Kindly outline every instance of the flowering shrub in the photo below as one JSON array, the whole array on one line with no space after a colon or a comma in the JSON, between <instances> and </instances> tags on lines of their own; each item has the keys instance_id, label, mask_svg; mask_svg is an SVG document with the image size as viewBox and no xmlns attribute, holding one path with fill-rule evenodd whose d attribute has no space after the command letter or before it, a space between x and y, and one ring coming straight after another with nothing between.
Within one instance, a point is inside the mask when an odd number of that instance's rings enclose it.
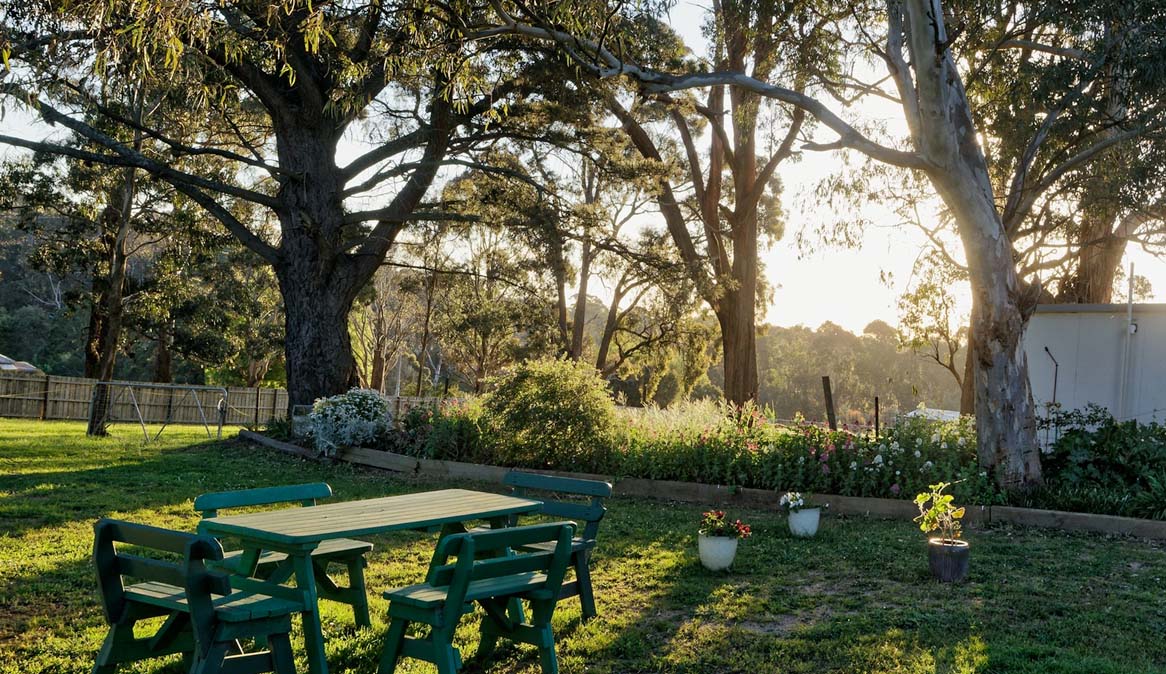
<instances>
[{"instance_id":1,"label":"flowering shrub","mask_svg":"<svg viewBox=\"0 0 1166 674\"><path fill-rule=\"evenodd\" d=\"M703 513L699 533L704 536L721 537L747 538L751 536L751 527L740 520L729 522L724 511L717 510Z\"/></svg>"},{"instance_id":2,"label":"flowering shrub","mask_svg":"<svg viewBox=\"0 0 1166 674\"><path fill-rule=\"evenodd\" d=\"M387 402L377 391L354 388L346 393L316 400L309 416L310 426L317 450L326 456L334 456L338 449L345 447L372 446L388 428L391 421Z\"/></svg>"}]
</instances>

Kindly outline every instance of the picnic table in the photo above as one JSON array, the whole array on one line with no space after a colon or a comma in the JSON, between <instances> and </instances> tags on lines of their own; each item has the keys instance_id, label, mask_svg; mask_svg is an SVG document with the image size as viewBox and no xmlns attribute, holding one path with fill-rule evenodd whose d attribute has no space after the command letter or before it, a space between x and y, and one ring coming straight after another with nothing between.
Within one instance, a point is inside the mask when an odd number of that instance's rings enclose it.
<instances>
[{"instance_id":1,"label":"picnic table","mask_svg":"<svg viewBox=\"0 0 1166 674\"><path fill-rule=\"evenodd\" d=\"M396 531L441 529L443 535L464 530L463 522L484 519L493 529L506 527L511 517L538 511L543 503L536 500L461 489L447 489L396 496L203 519L198 526L199 533L221 538L234 537L241 542L244 552L230 580L233 588L302 602L305 609L302 614L304 639L310 674L326 674L327 670L315 577L311 553L324 540L357 537ZM263 551L279 551L289 555L289 575L274 575L265 579L251 577ZM295 579L295 587L283 584L291 578Z\"/></svg>"}]
</instances>

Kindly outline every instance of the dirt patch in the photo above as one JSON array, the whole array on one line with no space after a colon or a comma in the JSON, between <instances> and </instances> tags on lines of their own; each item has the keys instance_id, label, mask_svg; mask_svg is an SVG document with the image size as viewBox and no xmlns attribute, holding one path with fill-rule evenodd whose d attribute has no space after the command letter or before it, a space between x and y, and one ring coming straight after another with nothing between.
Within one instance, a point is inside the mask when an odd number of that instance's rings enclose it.
<instances>
[{"instance_id":1,"label":"dirt patch","mask_svg":"<svg viewBox=\"0 0 1166 674\"><path fill-rule=\"evenodd\" d=\"M812 626L831 617L833 611L825 606L819 606L809 611L793 614L787 614L772 616L759 616L754 619L738 622L734 626L746 631L755 634L778 637L784 637L789 635L799 628Z\"/></svg>"}]
</instances>

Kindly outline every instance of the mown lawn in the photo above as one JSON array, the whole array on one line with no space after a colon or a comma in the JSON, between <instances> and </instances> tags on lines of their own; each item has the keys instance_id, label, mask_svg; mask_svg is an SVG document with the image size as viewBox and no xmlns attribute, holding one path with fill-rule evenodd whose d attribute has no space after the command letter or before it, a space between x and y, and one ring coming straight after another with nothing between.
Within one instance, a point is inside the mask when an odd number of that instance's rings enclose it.
<instances>
[{"instance_id":1,"label":"mown lawn","mask_svg":"<svg viewBox=\"0 0 1166 674\"><path fill-rule=\"evenodd\" d=\"M969 582L952 588L928 580L923 539L910 523L830 518L815 540L793 540L776 512L731 512L753 524L755 537L743 544L733 574L704 572L696 558L695 530L701 506L613 499L604 525L594 574L601 617L581 626L577 602L565 603L555 619L563 672L852 672L859 673L1012 672L1088 674L1166 672L1166 553L1160 543L999 527L972 531L973 563ZM103 632L89 557L93 521L104 514L176 528L194 529L191 501L200 492L316 480L328 481L342 500L437 488L449 485L381 472L305 462L235 441L208 441L192 429L168 429L158 443L144 446L132 426L116 427L114 439L86 440L81 424L0 420L0 673L87 673ZM385 602L374 594L374 628L356 631L347 608L325 602L323 609L331 671L372 674L384 632ZM370 588L387 588L419 581L434 545L431 535L404 534L378 538L368 573ZM491 672L538 672L534 652L524 648L503 650ZM475 620L467 618L460 634L467 657L474 651ZM179 671L175 663L158 661L132 668L138 672ZM398 672L433 671L429 666L406 660Z\"/></svg>"}]
</instances>

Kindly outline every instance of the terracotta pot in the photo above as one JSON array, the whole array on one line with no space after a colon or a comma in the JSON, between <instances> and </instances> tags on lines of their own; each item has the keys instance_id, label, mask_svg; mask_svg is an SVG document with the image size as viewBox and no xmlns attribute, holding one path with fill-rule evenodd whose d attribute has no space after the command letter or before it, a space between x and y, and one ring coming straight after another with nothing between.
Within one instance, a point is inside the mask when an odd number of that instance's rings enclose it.
<instances>
[{"instance_id":1,"label":"terracotta pot","mask_svg":"<svg viewBox=\"0 0 1166 674\"><path fill-rule=\"evenodd\" d=\"M714 571L720 571L728 569L734 560L738 544L738 537L699 535L698 542L698 549L701 562L708 569Z\"/></svg>"},{"instance_id":2,"label":"terracotta pot","mask_svg":"<svg viewBox=\"0 0 1166 674\"><path fill-rule=\"evenodd\" d=\"M967 576L969 564L970 546L966 541L958 540L952 541L939 538L931 538L929 542L929 565L932 576L941 582L960 582Z\"/></svg>"},{"instance_id":3,"label":"terracotta pot","mask_svg":"<svg viewBox=\"0 0 1166 674\"><path fill-rule=\"evenodd\" d=\"M804 508L798 511L790 511L788 517L788 523L791 534L797 537L811 537L815 535L819 527L820 519L820 508L815 507L813 508Z\"/></svg>"}]
</instances>

